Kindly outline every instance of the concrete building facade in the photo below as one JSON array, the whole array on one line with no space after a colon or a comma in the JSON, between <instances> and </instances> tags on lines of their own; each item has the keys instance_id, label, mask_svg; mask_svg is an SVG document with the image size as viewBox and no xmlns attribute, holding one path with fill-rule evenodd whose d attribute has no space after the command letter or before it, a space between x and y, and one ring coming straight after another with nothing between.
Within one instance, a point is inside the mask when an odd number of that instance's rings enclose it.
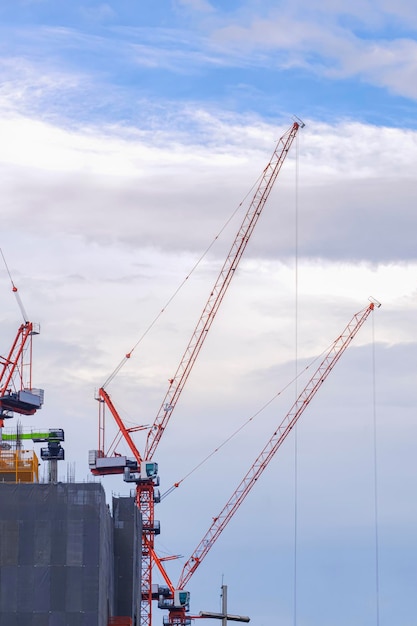
<instances>
[{"instance_id":1,"label":"concrete building facade","mask_svg":"<svg viewBox=\"0 0 417 626\"><path fill-rule=\"evenodd\" d=\"M139 623L140 553L138 546L140 539L140 520L133 498L113 498L114 516L110 512L102 485L97 483L16 484L0 483L0 626L108 626L113 616L123 615L131 618L132 625Z\"/></svg>"}]
</instances>

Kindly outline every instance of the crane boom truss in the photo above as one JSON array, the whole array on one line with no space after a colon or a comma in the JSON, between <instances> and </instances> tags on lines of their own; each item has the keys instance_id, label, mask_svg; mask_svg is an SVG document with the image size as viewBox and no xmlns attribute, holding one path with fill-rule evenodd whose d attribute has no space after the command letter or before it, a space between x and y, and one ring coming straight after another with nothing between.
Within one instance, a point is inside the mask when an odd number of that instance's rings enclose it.
<instances>
[{"instance_id":1,"label":"crane boom truss","mask_svg":"<svg viewBox=\"0 0 417 626\"><path fill-rule=\"evenodd\" d=\"M182 391L218 310L260 216L282 166L294 140L300 125L295 121L292 126L279 140L268 164L262 173L260 181L245 216L199 320L175 374L166 393L154 422L153 427L148 434L145 451L144 458L148 459L152 458Z\"/></svg>"},{"instance_id":2,"label":"crane boom truss","mask_svg":"<svg viewBox=\"0 0 417 626\"><path fill-rule=\"evenodd\" d=\"M119 434L124 438L138 463L151 461L166 427L223 299L269 196L278 175L300 127L304 126L302 122L295 122L278 141L272 156L262 173L257 188L230 250L174 376L170 381L170 385L147 437L144 454L141 456L130 434L131 429L126 428L110 397L102 386L97 397L100 402L99 419L99 442L98 459L92 461L93 473L99 475L124 472L122 465L116 467L112 465L105 469L102 463L98 469L101 458L107 457L104 447L104 407L108 407L119 429ZM140 620L141 626L151 626L152 616L152 566L154 562L162 572L163 568L154 551L154 537L155 533L153 481L139 480L136 489L136 503L141 513L143 522L142 543L141 615Z\"/></svg>"},{"instance_id":3,"label":"crane boom truss","mask_svg":"<svg viewBox=\"0 0 417 626\"><path fill-rule=\"evenodd\" d=\"M19 329L7 357L0 356L0 428L4 427L4 418L11 418L14 412L24 415L33 415L43 404L43 390L32 388L32 336L39 334L39 326L27 321L19 327Z\"/></svg>"},{"instance_id":4,"label":"crane boom truss","mask_svg":"<svg viewBox=\"0 0 417 626\"><path fill-rule=\"evenodd\" d=\"M102 386L98 393L98 398L100 410L99 415L99 451L104 455L105 451L104 444L104 406L108 407L118 427L121 434L128 445L134 457L139 464L142 459L140 454L130 434L130 429L126 427L123 421L113 403L109 395Z\"/></svg>"},{"instance_id":5,"label":"crane boom truss","mask_svg":"<svg viewBox=\"0 0 417 626\"><path fill-rule=\"evenodd\" d=\"M183 589L195 571L212 547L219 536L250 491L296 423L335 365L351 342L374 308L376 303L372 302L367 308L355 314L340 336L335 340L311 378L276 430L222 510L216 518L184 566L177 587Z\"/></svg>"},{"instance_id":6,"label":"crane boom truss","mask_svg":"<svg viewBox=\"0 0 417 626\"><path fill-rule=\"evenodd\" d=\"M33 324L30 322L26 322L19 327L17 334L7 357L0 357L0 364L1 368L0 375L0 394L3 396L12 383L16 376L18 380L17 388L22 389L25 387L31 388L31 375L32 349L31 340L33 333ZM24 380L26 368L28 369L27 380ZM29 349L29 357L26 362L25 355ZM17 387L14 383L12 387Z\"/></svg>"}]
</instances>

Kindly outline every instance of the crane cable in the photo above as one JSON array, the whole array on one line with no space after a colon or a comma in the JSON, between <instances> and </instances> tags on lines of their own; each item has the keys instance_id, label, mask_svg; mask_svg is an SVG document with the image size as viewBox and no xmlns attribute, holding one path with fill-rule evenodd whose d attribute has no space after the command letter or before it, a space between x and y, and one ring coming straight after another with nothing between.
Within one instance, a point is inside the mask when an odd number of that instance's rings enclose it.
<instances>
[{"instance_id":1,"label":"crane cable","mask_svg":"<svg viewBox=\"0 0 417 626\"><path fill-rule=\"evenodd\" d=\"M375 355L375 325L374 316L373 315L372 326L372 373L373 389L372 393L373 407L373 451L374 473L374 514L375 536L375 582L376 604L376 626L379 626L380 620L379 576L379 525L378 521L379 517L378 504L378 465L377 442L377 423L376 400L376 378Z\"/></svg>"},{"instance_id":2,"label":"crane cable","mask_svg":"<svg viewBox=\"0 0 417 626\"><path fill-rule=\"evenodd\" d=\"M299 168L299 139L297 134L296 141L296 158L295 181L295 221L295 255L296 297L296 302L295 306L296 310L296 370L294 379L289 382L283 389L276 394L245 422L216 448L201 461L180 480L172 485L161 497L161 500L172 493L179 485L203 465L232 439L239 433L256 417L261 413L279 396L289 387L323 355L325 351L318 356L303 371L298 374L297 372L298 364L297 347L298 341L297 337L298 331L298 190ZM240 207L247 196L246 196L239 206ZM233 217L237 211L237 208L232 216ZM297 398L297 386L295 392ZM250 190L247 195L252 192Z\"/></svg>"},{"instance_id":3,"label":"crane cable","mask_svg":"<svg viewBox=\"0 0 417 626\"><path fill-rule=\"evenodd\" d=\"M169 298L166 303L142 334L132 348L123 358L101 387L104 389L109 385L126 363L134 351L148 334L169 306L204 259L227 227L241 208L244 203L252 192L258 185L263 173L262 172L244 197L226 221L219 231L188 273Z\"/></svg>"},{"instance_id":4,"label":"crane cable","mask_svg":"<svg viewBox=\"0 0 417 626\"><path fill-rule=\"evenodd\" d=\"M375 323L374 316L372 316L372 349L373 423L373 448L374 492L374 534L375 556L375 612L376 626L380 625L379 553L379 527L378 492L378 461L377 436L376 391L375 352ZM297 398L298 342L298 246L299 242L298 237L299 199L299 137L297 134L296 143L296 161L295 216L295 369L295 393ZM294 561L293 584L293 624L297 626L297 585L298 545L298 456L297 423L294 429L294 529Z\"/></svg>"},{"instance_id":5,"label":"crane cable","mask_svg":"<svg viewBox=\"0 0 417 626\"><path fill-rule=\"evenodd\" d=\"M15 285L10 271L8 266L2 249L0 247L0 253L3 259L4 264L10 280L12 286L12 290L16 297L17 302L23 318L25 324L29 323L29 320L23 305L22 301L18 292L18 288Z\"/></svg>"},{"instance_id":6,"label":"crane cable","mask_svg":"<svg viewBox=\"0 0 417 626\"><path fill-rule=\"evenodd\" d=\"M286 385L264 404L249 418L232 433L217 447L213 450L196 465L180 480L176 482L165 492L161 496L161 500L162 500L173 492L177 488L189 477L200 468L246 427L250 423L264 411L267 407L271 405L273 401L281 395L315 364L320 359L329 351L334 342L333 342L310 362L310 363L291 380Z\"/></svg>"},{"instance_id":7,"label":"crane cable","mask_svg":"<svg viewBox=\"0 0 417 626\"><path fill-rule=\"evenodd\" d=\"M297 379L298 366L298 283L298 258L299 236L298 224L299 212L298 192L299 188L299 138L297 134L296 141L296 155L295 178L295 236L294 240L295 252L295 335L295 356L294 360L295 364L295 400L298 396ZM294 435L294 543L293 566L293 618L294 626L297 624L297 585L298 545L298 428L296 423Z\"/></svg>"}]
</instances>

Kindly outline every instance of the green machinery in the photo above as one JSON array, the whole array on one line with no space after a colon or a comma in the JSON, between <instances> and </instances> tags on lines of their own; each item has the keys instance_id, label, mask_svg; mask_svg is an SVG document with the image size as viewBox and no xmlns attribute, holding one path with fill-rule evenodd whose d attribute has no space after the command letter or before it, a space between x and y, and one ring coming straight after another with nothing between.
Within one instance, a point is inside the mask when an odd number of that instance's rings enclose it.
<instances>
[{"instance_id":1,"label":"green machinery","mask_svg":"<svg viewBox=\"0 0 417 626\"><path fill-rule=\"evenodd\" d=\"M16 448L16 454L22 447L22 442L26 440L31 440L36 443L46 443L48 447L42 447L40 453L41 459L48 462L48 482L57 482L58 478L57 466L57 462L65 459L65 454L61 444L64 440L64 430L59 428L57 429L50 429L44 432L34 430L28 431L21 431L18 427L16 432L8 433L3 431L1 438L1 447L3 450L8 447L11 448L12 446Z\"/></svg>"}]
</instances>

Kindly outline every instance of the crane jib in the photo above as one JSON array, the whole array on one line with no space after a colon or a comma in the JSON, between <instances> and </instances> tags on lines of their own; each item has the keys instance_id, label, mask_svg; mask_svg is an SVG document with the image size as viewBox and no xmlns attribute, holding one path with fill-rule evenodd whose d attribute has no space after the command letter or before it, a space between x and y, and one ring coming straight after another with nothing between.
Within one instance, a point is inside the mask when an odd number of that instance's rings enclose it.
<instances>
[{"instance_id":1,"label":"crane jib","mask_svg":"<svg viewBox=\"0 0 417 626\"><path fill-rule=\"evenodd\" d=\"M168 587L159 593L152 584L152 564L156 564L163 574L164 569L154 550L154 538L159 532L159 524L154 518L154 503L160 500L154 487L160 483L157 474L157 464L151 461L197 358L238 266L283 164L287 156L299 128L304 126L301 122L294 122L290 128L279 140L270 160L263 171L257 188L228 254L176 371L170 380L168 389L152 426L149 430L144 453L140 454L131 436L131 430L125 426L104 387L99 390L99 450L90 451L90 469L94 474L103 475L123 472L125 482L136 482L136 503L141 513L143 525L142 538L141 619L141 626L151 626L152 608L152 599L158 599L158 605L162 608L168 608L170 615L167 624L186 626L191 620L185 616L189 600L189 594L173 587L167 576ZM129 446L134 458L129 459L115 455L111 457L106 456L104 444L104 406L109 409L119 429L119 434Z\"/></svg>"},{"instance_id":2,"label":"crane jib","mask_svg":"<svg viewBox=\"0 0 417 626\"><path fill-rule=\"evenodd\" d=\"M151 459L160 441L199 353L202 347L219 308L265 205L282 166L300 127L297 121L292 126L279 140L268 164L263 171L261 179L228 254L189 342L174 376L170 379L170 384L147 438L145 453L145 458Z\"/></svg>"},{"instance_id":3,"label":"crane jib","mask_svg":"<svg viewBox=\"0 0 417 626\"><path fill-rule=\"evenodd\" d=\"M370 304L362 311L354 315L349 323L333 343L323 358L320 364L295 402L269 440L251 467L222 510L214 519L212 524L183 568L177 587L181 589L187 584L193 574L233 516L290 432L308 405L354 338L375 307L381 305L373 299Z\"/></svg>"}]
</instances>

